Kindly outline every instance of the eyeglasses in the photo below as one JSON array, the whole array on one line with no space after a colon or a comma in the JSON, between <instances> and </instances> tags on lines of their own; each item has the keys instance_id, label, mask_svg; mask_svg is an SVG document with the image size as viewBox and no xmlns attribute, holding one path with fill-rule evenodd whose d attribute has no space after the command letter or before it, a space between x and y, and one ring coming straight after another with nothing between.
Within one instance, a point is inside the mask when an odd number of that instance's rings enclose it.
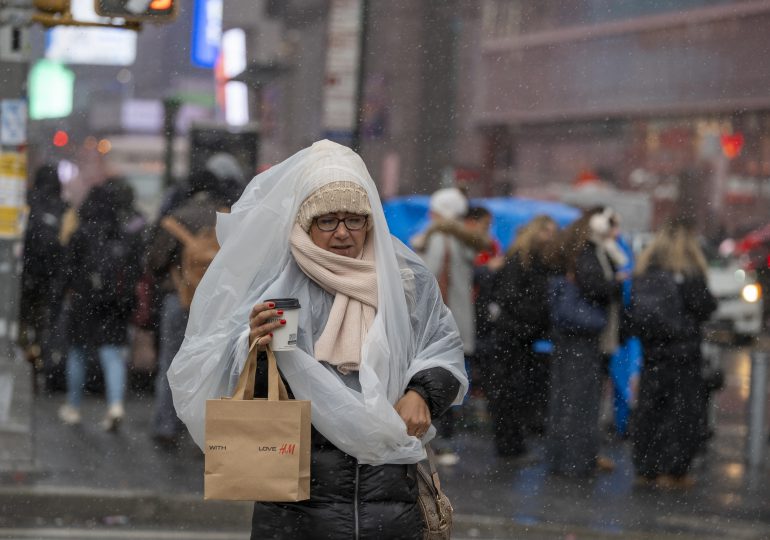
<instances>
[{"instance_id":1,"label":"eyeglasses","mask_svg":"<svg viewBox=\"0 0 770 540\"><path fill-rule=\"evenodd\" d=\"M340 222L344 222L346 228L350 231L355 231L360 230L367 224L367 216L353 215L341 219L334 216L324 216L316 218L315 222L318 229L324 232L331 232L336 231Z\"/></svg>"}]
</instances>

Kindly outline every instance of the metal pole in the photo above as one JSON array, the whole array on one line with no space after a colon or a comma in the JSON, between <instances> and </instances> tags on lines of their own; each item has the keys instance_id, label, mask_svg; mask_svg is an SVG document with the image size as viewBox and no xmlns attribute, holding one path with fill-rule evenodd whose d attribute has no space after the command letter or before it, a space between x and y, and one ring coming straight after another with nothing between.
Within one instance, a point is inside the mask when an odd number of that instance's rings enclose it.
<instances>
[{"instance_id":1,"label":"metal pole","mask_svg":"<svg viewBox=\"0 0 770 540\"><path fill-rule=\"evenodd\" d=\"M751 355L750 395L749 396L747 452L747 458L749 466L756 467L762 463L764 455L764 450L766 442L765 429L767 394L768 357L767 351L755 349Z\"/></svg>"},{"instance_id":2,"label":"metal pole","mask_svg":"<svg viewBox=\"0 0 770 540\"><path fill-rule=\"evenodd\" d=\"M173 172L174 156L175 126L177 114L181 106L181 100L172 97L164 99L164 135L165 139L164 164L164 188L168 188L174 183Z\"/></svg>"},{"instance_id":3,"label":"metal pole","mask_svg":"<svg viewBox=\"0 0 770 540\"><path fill-rule=\"evenodd\" d=\"M23 230L9 223L6 219L2 226L3 235L0 239L0 329L0 471L5 472L29 471L34 469L32 368L30 363L24 360L17 344L19 325L19 303L22 262L21 258ZM0 77L4 83L0 87L0 99L16 101L25 98L25 83L28 71L28 59L22 54L8 54L8 50L0 46ZM26 151L23 143L0 139L0 152L4 158L0 162L0 173L6 182L19 182L22 194L26 191L26 171L20 172L16 169L26 160ZM5 202L4 211L14 213L22 210L24 199L20 198L10 203ZM7 129L9 118L2 117L0 120ZM21 123L26 131L26 115ZM3 108L7 116L8 110Z\"/></svg>"},{"instance_id":4,"label":"metal pole","mask_svg":"<svg viewBox=\"0 0 770 540\"><path fill-rule=\"evenodd\" d=\"M364 87L366 79L366 53L367 55L366 41L368 29L369 11L369 0L361 0L360 36L359 37L359 57L356 96L356 116L351 143L351 147L356 153L361 153L364 98Z\"/></svg>"}]
</instances>

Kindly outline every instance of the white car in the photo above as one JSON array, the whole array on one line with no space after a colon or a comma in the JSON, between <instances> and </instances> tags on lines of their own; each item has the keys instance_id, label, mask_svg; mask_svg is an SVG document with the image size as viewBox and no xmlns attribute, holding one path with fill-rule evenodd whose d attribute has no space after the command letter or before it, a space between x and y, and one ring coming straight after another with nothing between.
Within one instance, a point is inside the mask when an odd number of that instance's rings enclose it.
<instances>
[{"instance_id":1,"label":"white car","mask_svg":"<svg viewBox=\"0 0 770 540\"><path fill-rule=\"evenodd\" d=\"M710 291L716 298L719 306L712 316L711 321L719 328L723 328L730 331L737 336L754 337L762 330L763 303L762 291L753 271L744 270L737 259L733 257L716 257L709 261L708 283Z\"/></svg>"}]
</instances>

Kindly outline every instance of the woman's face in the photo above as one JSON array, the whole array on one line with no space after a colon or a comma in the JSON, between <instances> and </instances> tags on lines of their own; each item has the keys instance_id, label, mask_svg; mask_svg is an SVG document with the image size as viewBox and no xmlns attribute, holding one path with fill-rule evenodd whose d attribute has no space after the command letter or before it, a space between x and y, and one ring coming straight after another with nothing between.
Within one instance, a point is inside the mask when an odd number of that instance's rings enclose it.
<instances>
[{"instance_id":1,"label":"woman's face","mask_svg":"<svg viewBox=\"0 0 770 540\"><path fill-rule=\"evenodd\" d=\"M538 236L538 240L540 244L544 244L550 242L555 236L557 231L557 227L555 223L547 223L539 232Z\"/></svg>"},{"instance_id":2,"label":"woman's face","mask_svg":"<svg viewBox=\"0 0 770 540\"><path fill-rule=\"evenodd\" d=\"M367 217L345 212L337 212L317 217L313 221L309 232L311 239L315 244L323 249L339 255L355 258L361 254L367 234ZM356 230L350 230L343 220L347 220L351 227L363 226ZM333 228L336 221L336 227L332 230L321 230Z\"/></svg>"}]
</instances>

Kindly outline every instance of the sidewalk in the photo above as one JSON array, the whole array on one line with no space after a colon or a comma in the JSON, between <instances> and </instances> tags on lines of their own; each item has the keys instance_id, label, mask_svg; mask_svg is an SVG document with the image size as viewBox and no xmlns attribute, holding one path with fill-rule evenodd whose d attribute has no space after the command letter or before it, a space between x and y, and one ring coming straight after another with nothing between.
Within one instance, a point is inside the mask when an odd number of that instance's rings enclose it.
<instances>
[{"instance_id":1,"label":"sidewalk","mask_svg":"<svg viewBox=\"0 0 770 540\"><path fill-rule=\"evenodd\" d=\"M735 350L726 355L727 387L717 395L716 433L708 453L694 471L699 483L690 491L670 492L634 487L627 443L615 440L604 449L617 462L616 470L588 482L549 477L539 461L519 465L496 458L487 429L469 425L456 439L461 461L455 466L441 468L442 482L454 505L457 524L455 538L610 538L655 539L720 538L753 539L770 538L770 490L767 466L753 472L744 463L748 361L746 351ZM0 539L3 529L41 527L102 527L116 529L163 527L173 530L205 530L237 533L248 539L250 504L202 501L203 457L189 438L183 439L178 449L170 451L156 445L148 434L152 403L151 396L133 396L127 404L127 420L117 434L104 433L97 427L105 406L99 397L86 399L83 425L70 428L59 423L55 413L64 396L35 397L35 446L39 472L26 475L6 475L0 488ZM540 454L540 441L532 440L533 456Z\"/></svg>"}]
</instances>

